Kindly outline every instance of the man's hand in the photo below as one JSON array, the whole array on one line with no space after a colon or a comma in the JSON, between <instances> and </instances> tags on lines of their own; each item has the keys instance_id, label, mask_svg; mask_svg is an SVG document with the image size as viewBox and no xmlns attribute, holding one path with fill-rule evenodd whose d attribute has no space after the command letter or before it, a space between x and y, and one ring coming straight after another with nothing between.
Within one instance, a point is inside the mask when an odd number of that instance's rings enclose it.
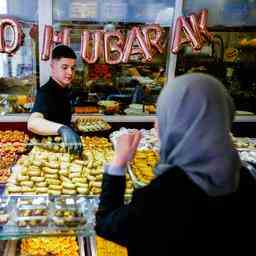
<instances>
[{"instance_id":1,"label":"man's hand","mask_svg":"<svg viewBox=\"0 0 256 256\"><path fill-rule=\"evenodd\" d=\"M67 126L61 126L58 131L58 134L60 134L62 138L65 148L66 151L70 153L80 155L82 152L83 148L81 140L79 135L72 130L72 129Z\"/></svg>"}]
</instances>

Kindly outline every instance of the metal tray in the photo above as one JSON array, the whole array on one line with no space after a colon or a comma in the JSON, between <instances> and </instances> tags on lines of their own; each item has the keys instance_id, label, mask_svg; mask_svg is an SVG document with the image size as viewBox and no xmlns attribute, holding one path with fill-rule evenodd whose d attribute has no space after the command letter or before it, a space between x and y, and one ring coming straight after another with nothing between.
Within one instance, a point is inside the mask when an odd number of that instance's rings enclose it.
<instances>
[{"instance_id":1,"label":"metal tray","mask_svg":"<svg viewBox=\"0 0 256 256\"><path fill-rule=\"evenodd\" d=\"M20 256L19 249L20 244L20 240L8 240L6 243L4 253L2 256ZM86 246L86 240L83 239L83 237L77 237L77 240L79 248L79 256L88 256L91 254L87 254L86 250L85 252Z\"/></svg>"},{"instance_id":2,"label":"metal tray","mask_svg":"<svg viewBox=\"0 0 256 256\"><path fill-rule=\"evenodd\" d=\"M84 239L86 242L86 251L88 256L97 256L96 240L95 236L92 236Z\"/></svg>"},{"instance_id":3,"label":"metal tray","mask_svg":"<svg viewBox=\"0 0 256 256\"><path fill-rule=\"evenodd\" d=\"M100 249L98 248L97 247L96 236L93 236L86 238L86 247L87 247L86 251L88 256L97 256L99 254L103 255L98 251L96 251ZM106 240L107 245L106 243L107 248L112 249L110 248L114 249L113 248L112 242L114 245L114 242L108 241ZM112 253L113 252L107 250L106 255L103 256L116 256L116 254ZM118 248L119 246L123 253L123 250L124 248L121 249L121 246L116 244L116 245ZM122 253L121 255L128 255L128 254L127 250L125 254Z\"/></svg>"},{"instance_id":4,"label":"metal tray","mask_svg":"<svg viewBox=\"0 0 256 256\"><path fill-rule=\"evenodd\" d=\"M138 180L134 174L130 165L131 164L127 164L127 169L128 173L130 176L133 183L135 189L138 188L140 188L145 186L148 184L145 184L145 183Z\"/></svg>"}]
</instances>

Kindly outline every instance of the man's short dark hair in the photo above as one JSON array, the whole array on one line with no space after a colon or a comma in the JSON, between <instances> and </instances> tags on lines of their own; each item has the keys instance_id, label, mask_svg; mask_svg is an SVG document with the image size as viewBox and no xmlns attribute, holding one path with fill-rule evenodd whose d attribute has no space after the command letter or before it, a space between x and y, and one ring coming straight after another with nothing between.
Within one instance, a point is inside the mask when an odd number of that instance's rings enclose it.
<instances>
[{"instance_id":1,"label":"man's short dark hair","mask_svg":"<svg viewBox=\"0 0 256 256\"><path fill-rule=\"evenodd\" d=\"M65 58L76 59L76 55L74 51L68 46L64 45L58 45L53 49L52 53L52 57L53 61L55 59L60 60L58 59Z\"/></svg>"}]
</instances>

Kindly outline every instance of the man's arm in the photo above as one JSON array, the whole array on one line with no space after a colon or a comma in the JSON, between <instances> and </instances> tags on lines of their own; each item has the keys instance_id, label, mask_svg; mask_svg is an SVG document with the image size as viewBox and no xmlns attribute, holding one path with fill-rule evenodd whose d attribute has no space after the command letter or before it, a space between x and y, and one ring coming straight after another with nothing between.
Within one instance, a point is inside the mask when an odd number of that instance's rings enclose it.
<instances>
[{"instance_id":1,"label":"man's arm","mask_svg":"<svg viewBox=\"0 0 256 256\"><path fill-rule=\"evenodd\" d=\"M28 120L27 125L28 130L36 134L41 135L47 136L52 135L58 135L58 130L64 125L55 122L49 121L46 119L45 119L43 114L38 112L33 112Z\"/></svg>"},{"instance_id":2,"label":"man's arm","mask_svg":"<svg viewBox=\"0 0 256 256\"><path fill-rule=\"evenodd\" d=\"M83 148L80 136L69 127L55 122L49 121L45 119L43 114L38 112L33 112L35 113L32 113L28 121L27 126L28 130L39 135L47 136L52 135L60 135L62 138L66 152L67 152L80 155L82 152Z\"/></svg>"}]
</instances>

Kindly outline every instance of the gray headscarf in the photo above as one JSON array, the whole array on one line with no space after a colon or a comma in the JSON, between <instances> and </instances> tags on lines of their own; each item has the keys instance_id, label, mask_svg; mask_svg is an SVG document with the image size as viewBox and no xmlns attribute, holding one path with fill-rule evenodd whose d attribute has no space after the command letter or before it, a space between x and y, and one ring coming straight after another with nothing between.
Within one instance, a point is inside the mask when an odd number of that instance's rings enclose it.
<instances>
[{"instance_id":1,"label":"gray headscarf","mask_svg":"<svg viewBox=\"0 0 256 256\"><path fill-rule=\"evenodd\" d=\"M160 144L160 161L155 171L155 175L160 175L171 167L177 166L184 170L189 177L210 196L215 196L228 194L236 190L239 182L239 178L240 162L238 152L233 148L231 139L229 134L234 116L235 108L232 100L227 93L223 85L216 79L208 75L194 73L181 76L173 80L163 88L158 100L157 113L158 117Z\"/></svg>"}]
</instances>

